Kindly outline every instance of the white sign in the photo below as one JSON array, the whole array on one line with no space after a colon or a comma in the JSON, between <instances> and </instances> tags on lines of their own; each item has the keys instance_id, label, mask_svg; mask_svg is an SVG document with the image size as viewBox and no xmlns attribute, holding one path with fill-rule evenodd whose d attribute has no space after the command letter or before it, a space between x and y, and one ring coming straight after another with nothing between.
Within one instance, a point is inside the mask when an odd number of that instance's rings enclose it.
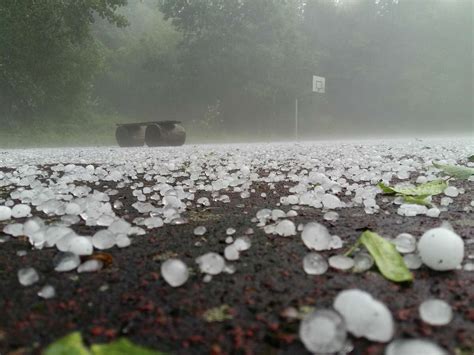
<instances>
[{"instance_id":1,"label":"white sign","mask_svg":"<svg viewBox=\"0 0 474 355\"><path fill-rule=\"evenodd\" d=\"M318 93L325 93L325 79L326 78L313 75L313 90L311 91Z\"/></svg>"}]
</instances>

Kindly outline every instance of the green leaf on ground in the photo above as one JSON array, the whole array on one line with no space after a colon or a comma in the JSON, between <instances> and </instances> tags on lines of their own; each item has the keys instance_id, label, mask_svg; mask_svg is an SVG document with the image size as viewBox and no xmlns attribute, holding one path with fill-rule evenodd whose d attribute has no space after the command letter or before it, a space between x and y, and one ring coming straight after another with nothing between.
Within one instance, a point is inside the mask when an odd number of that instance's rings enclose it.
<instances>
[{"instance_id":1,"label":"green leaf on ground","mask_svg":"<svg viewBox=\"0 0 474 355\"><path fill-rule=\"evenodd\" d=\"M472 175L474 175L474 168L464 167L466 166L446 165L434 163L432 164L437 168L442 170L446 175L460 179L467 179Z\"/></svg>"},{"instance_id":2,"label":"green leaf on ground","mask_svg":"<svg viewBox=\"0 0 474 355\"><path fill-rule=\"evenodd\" d=\"M384 192L382 193L389 194L395 194L396 192L396 190L395 189L390 187L391 186L386 185L382 182L380 182L377 186Z\"/></svg>"},{"instance_id":3,"label":"green leaf on ground","mask_svg":"<svg viewBox=\"0 0 474 355\"><path fill-rule=\"evenodd\" d=\"M420 184L414 187L392 187L388 186L381 182L377 186L382 189L383 192L387 194L398 194L404 196L415 196L419 197L424 196L424 197L441 194L448 186L445 180L435 180L426 183Z\"/></svg>"},{"instance_id":4,"label":"green leaf on ground","mask_svg":"<svg viewBox=\"0 0 474 355\"><path fill-rule=\"evenodd\" d=\"M81 334L78 332L74 332L62 338L61 338L48 346L43 353L43 355L89 355L91 354L84 344L82 338Z\"/></svg>"},{"instance_id":5,"label":"green leaf on ground","mask_svg":"<svg viewBox=\"0 0 474 355\"><path fill-rule=\"evenodd\" d=\"M220 322L234 318L233 317L231 313L230 315L230 308L227 304L223 304L223 305L209 309L203 315L204 320L208 322Z\"/></svg>"},{"instance_id":6,"label":"green leaf on ground","mask_svg":"<svg viewBox=\"0 0 474 355\"><path fill-rule=\"evenodd\" d=\"M406 266L402 256L399 254L394 245L377 234L370 231L365 231L359 238L355 246L350 249L347 255L353 252L361 243L369 251L382 275L389 280L396 282L413 281L413 275Z\"/></svg>"},{"instance_id":7,"label":"green leaf on ground","mask_svg":"<svg viewBox=\"0 0 474 355\"><path fill-rule=\"evenodd\" d=\"M165 353L145 348L134 344L125 338L121 338L108 344L96 344L92 345L90 350L84 345L81 334L78 332L74 332L56 341L48 346L43 353L43 355L127 355L131 354L136 355L164 355Z\"/></svg>"},{"instance_id":8,"label":"green leaf on ground","mask_svg":"<svg viewBox=\"0 0 474 355\"><path fill-rule=\"evenodd\" d=\"M127 355L131 354L136 355L163 355L164 353L145 348L134 344L127 339L121 338L117 340L108 344L95 344L91 346L91 350L93 355Z\"/></svg>"},{"instance_id":9,"label":"green leaf on ground","mask_svg":"<svg viewBox=\"0 0 474 355\"><path fill-rule=\"evenodd\" d=\"M416 204L420 205L429 206L432 204L427 200L427 197L429 197L429 195L413 196L406 195L408 196L404 196L404 202L408 203L409 204Z\"/></svg>"},{"instance_id":10,"label":"green leaf on ground","mask_svg":"<svg viewBox=\"0 0 474 355\"><path fill-rule=\"evenodd\" d=\"M468 157L468 161L470 162L474 162L474 155L472 155Z\"/></svg>"}]
</instances>

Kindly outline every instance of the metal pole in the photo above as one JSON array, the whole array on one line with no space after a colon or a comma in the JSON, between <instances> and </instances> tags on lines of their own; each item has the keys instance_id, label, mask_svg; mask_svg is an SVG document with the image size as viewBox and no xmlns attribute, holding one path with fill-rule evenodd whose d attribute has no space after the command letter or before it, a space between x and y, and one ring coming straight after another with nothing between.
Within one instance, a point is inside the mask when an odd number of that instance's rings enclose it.
<instances>
[{"instance_id":1,"label":"metal pole","mask_svg":"<svg viewBox=\"0 0 474 355\"><path fill-rule=\"evenodd\" d=\"M299 99L295 98L295 137L298 142L298 100Z\"/></svg>"}]
</instances>

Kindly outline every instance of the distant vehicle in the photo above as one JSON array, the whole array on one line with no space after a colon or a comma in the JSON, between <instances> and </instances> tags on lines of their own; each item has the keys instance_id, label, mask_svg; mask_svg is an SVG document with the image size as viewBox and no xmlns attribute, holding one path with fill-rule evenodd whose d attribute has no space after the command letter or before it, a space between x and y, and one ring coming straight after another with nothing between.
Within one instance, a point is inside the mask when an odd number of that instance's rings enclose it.
<instances>
[{"instance_id":1,"label":"distant vehicle","mask_svg":"<svg viewBox=\"0 0 474 355\"><path fill-rule=\"evenodd\" d=\"M137 147L142 146L145 144L150 147L163 146L180 146L184 144L186 137L186 132L180 121L152 121L150 122L131 123L121 124L117 124L116 132L115 134L117 142L120 147Z\"/></svg>"}]
</instances>

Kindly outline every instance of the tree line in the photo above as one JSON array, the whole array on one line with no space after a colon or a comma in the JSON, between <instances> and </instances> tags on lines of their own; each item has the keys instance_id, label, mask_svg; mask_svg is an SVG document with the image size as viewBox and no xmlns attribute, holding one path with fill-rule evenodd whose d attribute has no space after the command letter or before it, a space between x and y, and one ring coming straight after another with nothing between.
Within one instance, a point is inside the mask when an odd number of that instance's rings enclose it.
<instances>
[{"instance_id":1,"label":"tree line","mask_svg":"<svg viewBox=\"0 0 474 355\"><path fill-rule=\"evenodd\" d=\"M123 121L136 121L160 119L177 119L206 130L225 129L243 133L290 132L294 98L299 98L303 129L309 132L351 130L385 131L407 129L434 131L467 127L472 119L472 2L468 0L443 1L369 0L149 0L136 1L117 0L2 0L0 8L0 121L4 128L46 122L77 122L86 116L99 121L106 115L112 115ZM311 92L312 75L325 76L327 84L326 95L316 95Z\"/></svg>"}]
</instances>

